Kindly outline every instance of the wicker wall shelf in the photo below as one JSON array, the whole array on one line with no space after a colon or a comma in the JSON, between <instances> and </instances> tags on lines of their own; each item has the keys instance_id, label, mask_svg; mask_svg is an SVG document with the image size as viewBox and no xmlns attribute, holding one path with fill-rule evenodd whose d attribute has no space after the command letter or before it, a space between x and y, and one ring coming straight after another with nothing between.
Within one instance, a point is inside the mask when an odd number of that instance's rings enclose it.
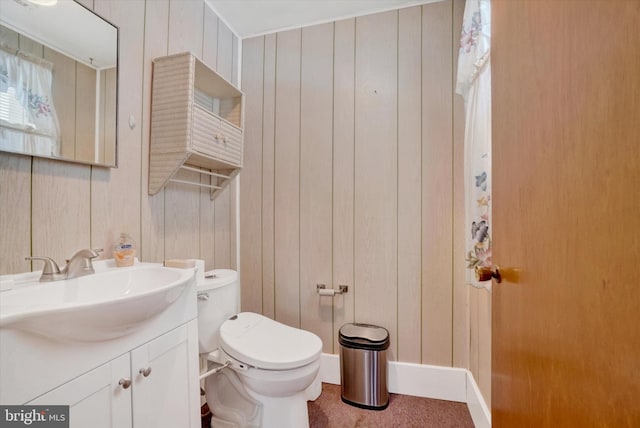
<instances>
[{"instance_id":1,"label":"wicker wall shelf","mask_svg":"<svg viewBox=\"0 0 640 428\"><path fill-rule=\"evenodd\" d=\"M210 189L212 200L242 168L244 95L238 89L188 52L154 59L153 66L150 147L149 194L155 194L170 182L182 183ZM184 175L191 177L198 173L198 180L181 179L176 176L181 169L193 173Z\"/></svg>"}]
</instances>

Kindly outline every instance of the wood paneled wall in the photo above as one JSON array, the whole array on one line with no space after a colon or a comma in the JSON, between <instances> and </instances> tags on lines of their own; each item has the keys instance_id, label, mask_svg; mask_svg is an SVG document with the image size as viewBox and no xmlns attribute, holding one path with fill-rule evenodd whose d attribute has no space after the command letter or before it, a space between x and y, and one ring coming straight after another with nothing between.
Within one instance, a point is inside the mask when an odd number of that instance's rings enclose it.
<instances>
[{"instance_id":1,"label":"wood paneled wall","mask_svg":"<svg viewBox=\"0 0 640 428\"><path fill-rule=\"evenodd\" d=\"M118 169L109 169L9 154L0 152L0 273L28 272L32 266L23 259L28 255L48 255L61 263L78 249L86 247L105 248L104 257L110 257L113 244L121 231L128 231L138 243L140 259L144 261L161 261L167 258L203 258L207 268L237 266L235 231L237 181L233 182L214 202L209 200L209 193L196 188L172 184L154 196L147 195L152 58L189 50L233 83L237 85L238 55L238 39L207 5L203 0L82 0L84 4L120 27ZM33 270L41 270L41 264L36 262ZM131 117L135 125L132 130L128 125Z\"/></svg>"},{"instance_id":2,"label":"wood paneled wall","mask_svg":"<svg viewBox=\"0 0 640 428\"><path fill-rule=\"evenodd\" d=\"M244 39L243 44L242 88L247 97L245 151L241 193L241 269L243 310L260 312L286 323L310 330L322 337L325 352L338 354L337 331L346 322L363 322L386 326L391 336L390 358L400 361L472 368L476 379L486 375L488 345L484 291L473 290L464 283L463 101L453 90L464 2L451 0ZM318 297L315 288L318 282L337 289L340 284L350 285L348 294L334 297ZM490 374L481 383L485 396L489 397Z\"/></svg>"},{"instance_id":3,"label":"wood paneled wall","mask_svg":"<svg viewBox=\"0 0 640 428\"><path fill-rule=\"evenodd\" d=\"M247 101L245 113L245 147L240 206L242 307L315 332L323 339L325 352L338 353L337 330L346 322L370 322L388 327L392 338L391 356L394 360L470 368L488 401L490 396L490 297L464 285L463 174L463 106L452 90L464 1L454 0L242 40L242 85ZM207 192L173 184L153 197L147 195L151 59L188 49L234 83L239 65L237 38L202 0L82 0L86 4L120 27L120 60L118 169L108 169L0 153L0 274L31 270L24 255L48 255L61 262L81 247L104 247L107 256L120 231L129 231L139 243L141 260L153 262L176 257L205 258L208 267L236 267L236 181L212 203ZM315 283L349 284L350 293L333 299L315 295ZM128 127L130 115L136 123L134 130Z\"/></svg>"}]
</instances>

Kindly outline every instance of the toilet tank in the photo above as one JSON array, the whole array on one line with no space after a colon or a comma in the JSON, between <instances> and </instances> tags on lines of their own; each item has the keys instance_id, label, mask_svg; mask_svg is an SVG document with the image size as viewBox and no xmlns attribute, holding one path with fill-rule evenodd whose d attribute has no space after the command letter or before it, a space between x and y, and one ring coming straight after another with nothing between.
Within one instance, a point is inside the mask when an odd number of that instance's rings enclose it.
<instances>
[{"instance_id":1,"label":"toilet tank","mask_svg":"<svg viewBox=\"0 0 640 428\"><path fill-rule=\"evenodd\" d=\"M219 345L219 331L223 322L239 312L239 283L237 271L226 269L219 269L207 272L204 279L200 279L197 285L199 349L200 354L209 353L217 349Z\"/></svg>"}]
</instances>

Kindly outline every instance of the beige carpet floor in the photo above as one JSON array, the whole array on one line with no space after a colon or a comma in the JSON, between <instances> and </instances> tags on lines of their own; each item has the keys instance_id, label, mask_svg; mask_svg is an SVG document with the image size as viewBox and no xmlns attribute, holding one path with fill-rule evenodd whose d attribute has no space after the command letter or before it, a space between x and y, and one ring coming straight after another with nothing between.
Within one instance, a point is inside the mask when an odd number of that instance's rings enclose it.
<instances>
[{"instance_id":1,"label":"beige carpet floor","mask_svg":"<svg viewBox=\"0 0 640 428\"><path fill-rule=\"evenodd\" d=\"M308 404L310 424L310 428L435 428L473 428L474 426L466 404L404 395L390 394L389 406L384 410L368 410L355 407L341 401L340 385L323 384L321 396L314 402Z\"/></svg>"}]
</instances>

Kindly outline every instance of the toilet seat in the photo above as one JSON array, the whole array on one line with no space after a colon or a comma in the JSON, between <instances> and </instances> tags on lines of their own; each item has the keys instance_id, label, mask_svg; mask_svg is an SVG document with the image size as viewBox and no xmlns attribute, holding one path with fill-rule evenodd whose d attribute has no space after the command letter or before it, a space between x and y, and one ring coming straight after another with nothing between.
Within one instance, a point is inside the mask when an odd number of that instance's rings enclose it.
<instances>
[{"instance_id":1,"label":"toilet seat","mask_svg":"<svg viewBox=\"0 0 640 428\"><path fill-rule=\"evenodd\" d=\"M242 312L224 322L220 329L220 347L231 357L241 362L253 367L266 370L289 370L304 366L318 359L322 351L322 342L315 334L285 325L256 313Z\"/></svg>"}]
</instances>

